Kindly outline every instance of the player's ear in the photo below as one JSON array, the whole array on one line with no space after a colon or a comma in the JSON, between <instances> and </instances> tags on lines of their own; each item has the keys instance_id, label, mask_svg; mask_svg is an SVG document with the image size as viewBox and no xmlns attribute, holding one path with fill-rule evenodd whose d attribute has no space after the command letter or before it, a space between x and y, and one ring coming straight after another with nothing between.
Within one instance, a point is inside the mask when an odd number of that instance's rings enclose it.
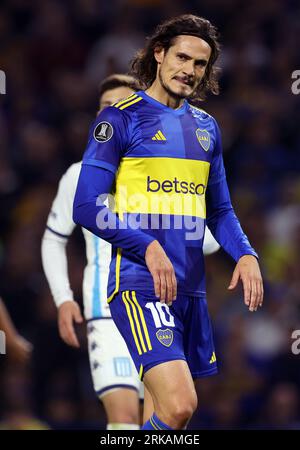
<instances>
[{"instance_id":1,"label":"player's ear","mask_svg":"<svg viewBox=\"0 0 300 450\"><path fill-rule=\"evenodd\" d=\"M154 50L154 55L155 59L158 64L161 64L163 60L165 52L164 48L161 46L156 46Z\"/></svg>"}]
</instances>

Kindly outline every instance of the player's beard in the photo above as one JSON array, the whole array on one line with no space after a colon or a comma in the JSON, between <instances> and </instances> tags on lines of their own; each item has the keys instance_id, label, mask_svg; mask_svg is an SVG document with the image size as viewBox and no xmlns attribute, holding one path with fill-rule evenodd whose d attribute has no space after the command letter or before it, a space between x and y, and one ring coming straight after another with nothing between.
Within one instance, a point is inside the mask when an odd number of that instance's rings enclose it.
<instances>
[{"instance_id":1,"label":"player's beard","mask_svg":"<svg viewBox=\"0 0 300 450\"><path fill-rule=\"evenodd\" d=\"M164 82L161 72L161 70L160 69L158 74L160 82L165 91L167 92L169 96L177 100L183 100L191 96L193 93L195 89L195 87L192 91L192 92L187 95L178 93L171 90L169 86Z\"/></svg>"}]
</instances>

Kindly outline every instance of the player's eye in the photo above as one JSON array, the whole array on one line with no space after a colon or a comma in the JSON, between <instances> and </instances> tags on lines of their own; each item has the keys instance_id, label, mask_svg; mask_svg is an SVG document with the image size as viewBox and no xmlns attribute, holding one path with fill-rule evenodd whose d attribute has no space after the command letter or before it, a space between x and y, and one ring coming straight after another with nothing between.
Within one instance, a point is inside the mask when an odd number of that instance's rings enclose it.
<instances>
[{"instance_id":1,"label":"player's eye","mask_svg":"<svg viewBox=\"0 0 300 450\"><path fill-rule=\"evenodd\" d=\"M199 61L197 61L196 64L197 67L201 67L202 68L207 66L207 61L203 60Z\"/></svg>"}]
</instances>

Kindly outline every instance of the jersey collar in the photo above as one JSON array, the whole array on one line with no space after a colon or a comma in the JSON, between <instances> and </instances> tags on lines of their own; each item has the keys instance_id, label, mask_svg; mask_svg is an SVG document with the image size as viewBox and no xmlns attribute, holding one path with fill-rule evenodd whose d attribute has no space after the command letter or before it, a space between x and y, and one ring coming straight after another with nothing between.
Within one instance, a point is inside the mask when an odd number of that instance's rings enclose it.
<instances>
[{"instance_id":1,"label":"jersey collar","mask_svg":"<svg viewBox=\"0 0 300 450\"><path fill-rule=\"evenodd\" d=\"M154 106L159 108L165 111L166 112L171 113L177 116L182 115L186 113L188 106L188 104L187 100L184 100L183 104L180 108L176 109L171 108L156 100L152 97L147 94L143 91L139 91L135 93L140 96L149 103L150 103Z\"/></svg>"}]
</instances>

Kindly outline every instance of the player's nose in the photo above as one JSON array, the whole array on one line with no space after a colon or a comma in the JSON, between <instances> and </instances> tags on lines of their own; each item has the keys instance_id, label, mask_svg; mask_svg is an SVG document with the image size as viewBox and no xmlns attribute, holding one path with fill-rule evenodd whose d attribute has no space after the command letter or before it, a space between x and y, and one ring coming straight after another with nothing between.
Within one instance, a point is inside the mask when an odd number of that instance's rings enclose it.
<instances>
[{"instance_id":1,"label":"player's nose","mask_svg":"<svg viewBox=\"0 0 300 450\"><path fill-rule=\"evenodd\" d=\"M195 69L193 61L189 60L190 61L186 61L184 67L183 66L183 71L185 74L186 75L193 76L195 73Z\"/></svg>"}]
</instances>

